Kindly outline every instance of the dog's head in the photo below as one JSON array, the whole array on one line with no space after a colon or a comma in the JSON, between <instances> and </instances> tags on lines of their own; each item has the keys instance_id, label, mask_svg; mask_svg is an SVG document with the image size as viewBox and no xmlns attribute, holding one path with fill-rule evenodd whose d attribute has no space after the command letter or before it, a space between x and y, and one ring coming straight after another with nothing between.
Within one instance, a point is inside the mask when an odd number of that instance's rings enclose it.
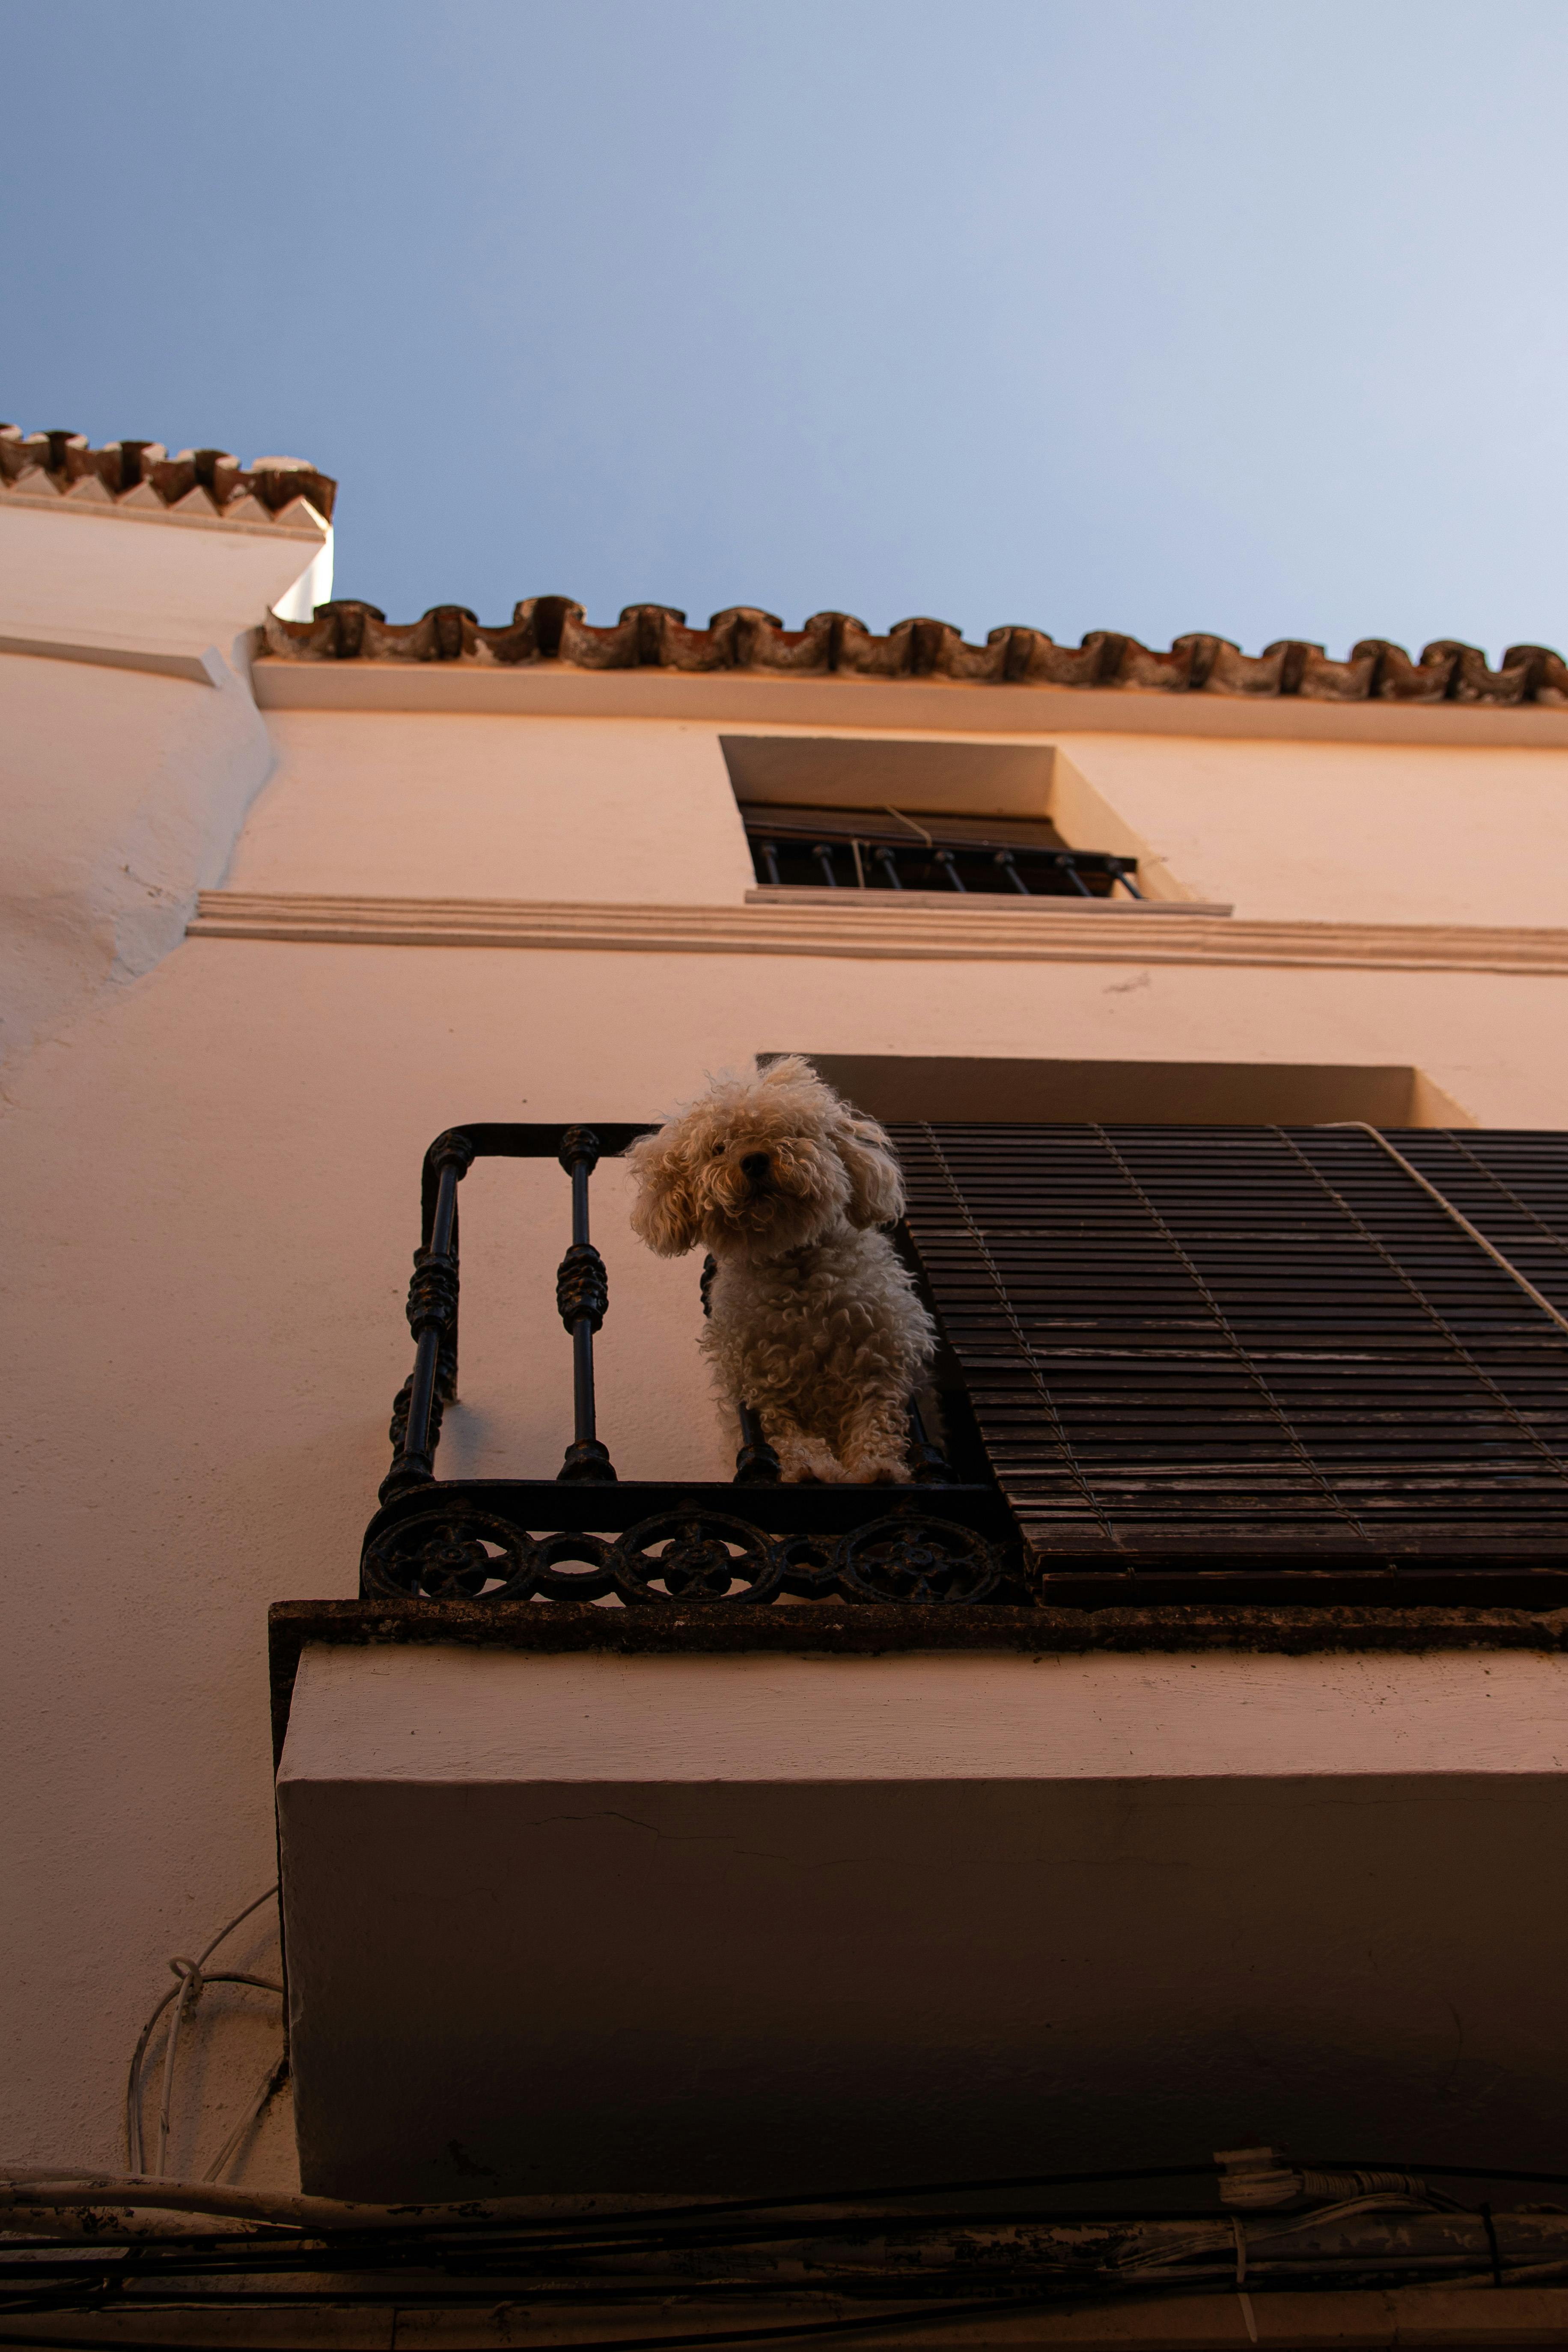
<instances>
[{"instance_id":1,"label":"dog's head","mask_svg":"<svg viewBox=\"0 0 1568 2352\"><path fill-rule=\"evenodd\" d=\"M683 1108L656 1133L638 1139L627 1153L638 1189L630 1221L638 1235L661 1255L680 1255L700 1243L716 1255L772 1256L814 1241L842 1219L861 1229L890 1223L903 1211L903 1188L890 1143L882 1129L841 1099L799 1055L777 1060L756 1078L719 1078L703 1097Z\"/></svg>"}]
</instances>

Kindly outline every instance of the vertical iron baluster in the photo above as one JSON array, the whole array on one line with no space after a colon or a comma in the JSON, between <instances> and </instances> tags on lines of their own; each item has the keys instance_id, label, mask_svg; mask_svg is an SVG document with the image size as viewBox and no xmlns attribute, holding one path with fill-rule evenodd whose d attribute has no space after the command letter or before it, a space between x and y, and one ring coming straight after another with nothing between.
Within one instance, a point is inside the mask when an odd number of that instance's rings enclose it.
<instances>
[{"instance_id":1,"label":"vertical iron baluster","mask_svg":"<svg viewBox=\"0 0 1568 2352\"><path fill-rule=\"evenodd\" d=\"M958 871L953 853L947 849L938 849L934 854L934 862L945 870L949 884L955 891L967 894L967 887Z\"/></svg>"},{"instance_id":2,"label":"vertical iron baluster","mask_svg":"<svg viewBox=\"0 0 1568 2352\"><path fill-rule=\"evenodd\" d=\"M1131 874L1136 870L1135 861L1129 871L1129 861L1117 860L1111 868L1115 880L1120 881L1134 899L1142 901L1143 898L1142 892L1132 879Z\"/></svg>"},{"instance_id":3,"label":"vertical iron baluster","mask_svg":"<svg viewBox=\"0 0 1568 2352\"><path fill-rule=\"evenodd\" d=\"M437 1178L428 1243L416 1251L405 1312L417 1346L413 1372L395 1401L391 1436L395 1450L393 1464L380 1489L381 1499L433 1479L433 1455L438 1442L443 1408L455 1393L458 1267L457 1249L457 1185L473 1161L473 1146L459 1130L438 1137L426 1158Z\"/></svg>"},{"instance_id":4,"label":"vertical iron baluster","mask_svg":"<svg viewBox=\"0 0 1568 2352\"><path fill-rule=\"evenodd\" d=\"M1068 853L1058 858L1058 865L1066 871L1071 888L1079 895L1090 898L1094 895L1080 874L1076 858Z\"/></svg>"},{"instance_id":5,"label":"vertical iron baluster","mask_svg":"<svg viewBox=\"0 0 1568 2352\"><path fill-rule=\"evenodd\" d=\"M822 870L826 886L836 888L839 886L834 866L832 847L826 844L819 844L813 846L812 856Z\"/></svg>"},{"instance_id":6,"label":"vertical iron baluster","mask_svg":"<svg viewBox=\"0 0 1568 2352\"><path fill-rule=\"evenodd\" d=\"M952 1468L942 1450L930 1437L917 1400L911 1397L908 1408L911 1441L912 1475L916 1483L934 1485L953 1483Z\"/></svg>"},{"instance_id":7,"label":"vertical iron baluster","mask_svg":"<svg viewBox=\"0 0 1568 2352\"><path fill-rule=\"evenodd\" d=\"M890 846L882 846L875 852L875 863L881 867L888 886L893 889L900 891L905 888L897 868L895 854Z\"/></svg>"},{"instance_id":8,"label":"vertical iron baluster","mask_svg":"<svg viewBox=\"0 0 1568 2352\"><path fill-rule=\"evenodd\" d=\"M557 1481L611 1483L617 1478L607 1450L596 1437L593 1339L607 1312L607 1280L602 1259L589 1238L588 1181L600 1155L599 1140L590 1129L575 1127L567 1129L559 1155L560 1163L572 1178L573 1241L557 1274L557 1307L574 1344L574 1441L568 1446Z\"/></svg>"},{"instance_id":9,"label":"vertical iron baluster","mask_svg":"<svg viewBox=\"0 0 1568 2352\"><path fill-rule=\"evenodd\" d=\"M777 845L773 841L763 841L758 845L763 862L768 883L775 887L781 887L781 877L778 861Z\"/></svg>"},{"instance_id":10,"label":"vertical iron baluster","mask_svg":"<svg viewBox=\"0 0 1568 2352\"><path fill-rule=\"evenodd\" d=\"M1018 869L1012 851L1005 848L994 853L994 862L1004 873L1011 887L1020 895L1031 895L1027 885Z\"/></svg>"},{"instance_id":11,"label":"vertical iron baluster","mask_svg":"<svg viewBox=\"0 0 1568 2352\"><path fill-rule=\"evenodd\" d=\"M734 1484L777 1484L781 1477L781 1465L777 1454L765 1437L760 1417L749 1404L742 1401L737 1407L743 1442L736 1458Z\"/></svg>"}]
</instances>

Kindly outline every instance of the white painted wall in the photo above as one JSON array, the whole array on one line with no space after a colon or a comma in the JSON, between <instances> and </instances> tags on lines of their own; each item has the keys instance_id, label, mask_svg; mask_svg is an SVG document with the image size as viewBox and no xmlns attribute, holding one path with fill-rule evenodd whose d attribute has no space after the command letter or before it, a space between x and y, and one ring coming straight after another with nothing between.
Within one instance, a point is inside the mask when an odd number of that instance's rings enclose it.
<instances>
[{"instance_id":1,"label":"white painted wall","mask_svg":"<svg viewBox=\"0 0 1568 2352\"><path fill-rule=\"evenodd\" d=\"M219 880L249 803L272 766L271 744L242 677L219 665L217 685L132 669L95 667L73 661L0 655L0 1061L12 1066L41 1038L57 1034L102 990L138 976L180 941L198 889Z\"/></svg>"},{"instance_id":2,"label":"white painted wall","mask_svg":"<svg viewBox=\"0 0 1568 2352\"><path fill-rule=\"evenodd\" d=\"M149 488L146 503L111 504L95 477L86 477L67 498L51 491L0 493L0 646L135 666L180 667L194 676L210 648L227 660L237 638L253 628L330 546L330 528L301 501L295 501L287 527L272 520L239 522L163 510Z\"/></svg>"},{"instance_id":3,"label":"white painted wall","mask_svg":"<svg viewBox=\"0 0 1568 2352\"><path fill-rule=\"evenodd\" d=\"M238 848L227 879L237 889L395 896L703 904L738 902L753 877L718 741L725 726L693 720L284 709L268 712L279 767ZM1058 751L1056 774L1042 761L1040 800L1079 845L1142 856L1152 895L1231 904L1242 919L1554 927L1568 923L1568 750L1250 740L1100 734L1005 740ZM820 740L821 729L778 730Z\"/></svg>"},{"instance_id":4,"label":"white painted wall","mask_svg":"<svg viewBox=\"0 0 1568 2352\"><path fill-rule=\"evenodd\" d=\"M405 897L739 904L754 874L715 730L675 722L279 711L269 715L279 771L245 831L227 878L235 889Z\"/></svg>"},{"instance_id":5,"label":"white painted wall","mask_svg":"<svg viewBox=\"0 0 1568 2352\"><path fill-rule=\"evenodd\" d=\"M197 891L221 877L250 801L272 768L272 745L252 698L244 640L271 602L310 565L330 537L326 527L233 524L63 499L53 494L0 494L0 1066L12 1065L40 1038L56 1034L100 991L145 971L181 938Z\"/></svg>"},{"instance_id":6,"label":"white painted wall","mask_svg":"<svg viewBox=\"0 0 1568 2352\"><path fill-rule=\"evenodd\" d=\"M184 907L203 882L282 891L737 903L750 873L711 719L254 709L245 686L89 662L0 655L6 867L1 982L16 1046L0 1143L7 1203L6 1595L0 1653L8 1800L0 1815L0 1923L14 2044L0 2075L0 2144L20 2155L112 2162L123 2064L174 1952L190 1951L268 1879L274 1858L262 1645L269 1600L352 1593L359 1535L386 1461L385 1417L410 1356L401 1313L424 1145L463 1118L651 1118L718 1068L767 1051L1415 1065L1486 1124L1568 1124L1568 982L1482 973L866 962L826 958L385 948L180 939ZM1165 740L1073 741L1071 761L1187 885L1248 912L1371 919L1559 922L1559 752ZM441 1462L452 1470L550 1475L567 1439L567 1346L551 1297L565 1223L564 1185L551 1168L482 1165L465 1182L464 1400L448 1416ZM613 1302L600 1351L602 1425L625 1472L722 1475L731 1442L713 1419L697 1357L696 1263L661 1264L630 1244L622 1171L607 1165L594 1184ZM202 2169L275 2045L267 2007L246 1997L210 2039L178 2124L174 2168ZM156 546L158 528L44 517L65 546L117 528ZM294 2159L280 2123L251 2175L286 2177ZM174 598L164 653L204 635ZM237 621L219 599L205 647Z\"/></svg>"},{"instance_id":7,"label":"white painted wall","mask_svg":"<svg viewBox=\"0 0 1568 2352\"><path fill-rule=\"evenodd\" d=\"M173 1952L189 1950L268 1879L273 1863L262 1633L270 1600L353 1593L359 1537L386 1462L385 1418L411 1352L401 1313L425 1143L460 1118L652 1117L712 1068L784 1045L851 1052L1251 1054L1421 1062L1488 1122L1563 1117L1568 1106L1568 983L1468 975L1300 972L1257 978L1181 967L1141 975L1079 966L909 968L818 961L299 946L198 940L92 1006L16 1074L1 1146L5 1197L25 1204L5 1269L11 1381L4 1506L10 1573L0 1666L8 1762L0 1860L15 2055L0 2075L0 2136L19 2154L111 2160L120 2074ZM465 1183L464 1402L448 1415L441 1461L453 1472L552 1475L567 1439L567 1348L550 1296L567 1212L553 1170L482 1166ZM608 1165L595 1181L596 1229L610 1265L611 1312L600 1347L602 1427L626 1473L722 1475L728 1450L698 1367L696 1263L654 1261L626 1233L623 1172ZM218 2042L176 2155L200 2170L259 2074L266 2027Z\"/></svg>"},{"instance_id":8,"label":"white painted wall","mask_svg":"<svg viewBox=\"0 0 1568 2352\"><path fill-rule=\"evenodd\" d=\"M1059 737L1060 751L1196 898L1231 902L1241 918L1392 923L1560 926L1568 921L1568 750L1169 739L1098 734Z\"/></svg>"}]
</instances>

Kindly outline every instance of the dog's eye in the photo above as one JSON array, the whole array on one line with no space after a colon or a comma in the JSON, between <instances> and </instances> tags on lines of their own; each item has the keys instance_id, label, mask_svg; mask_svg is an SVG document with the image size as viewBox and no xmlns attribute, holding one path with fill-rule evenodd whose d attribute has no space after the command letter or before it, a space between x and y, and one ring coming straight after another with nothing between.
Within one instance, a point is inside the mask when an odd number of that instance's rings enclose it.
<instances>
[{"instance_id":1,"label":"dog's eye","mask_svg":"<svg viewBox=\"0 0 1568 2352\"><path fill-rule=\"evenodd\" d=\"M727 1148L726 1144L722 1142L713 1144L711 1156L718 1157L723 1155Z\"/></svg>"}]
</instances>

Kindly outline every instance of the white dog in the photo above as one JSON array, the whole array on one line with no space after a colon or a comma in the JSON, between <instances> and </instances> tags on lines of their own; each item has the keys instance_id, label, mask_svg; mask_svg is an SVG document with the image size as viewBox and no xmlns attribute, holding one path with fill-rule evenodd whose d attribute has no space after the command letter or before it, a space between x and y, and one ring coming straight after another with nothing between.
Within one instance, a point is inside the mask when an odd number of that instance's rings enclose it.
<instances>
[{"instance_id":1,"label":"white dog","mask_svg":"<svg viewBox=\"0 0 1568 2352\"><path fill-rule=\"evenodd\" d=\"M908 1405L934 1353L935 1329L882 1227L903 1212L902 1179L885 1130L842 1100L800 1056L779 1059L754 1079L724 1078L628 1151L638 1190L632 1226L656 1253L675 1257L702 1243L717 1263L701 1343L727 1403L754 1409L789 1480L885 1482L907 1477Z\"/></svg>"}]
</instances>

